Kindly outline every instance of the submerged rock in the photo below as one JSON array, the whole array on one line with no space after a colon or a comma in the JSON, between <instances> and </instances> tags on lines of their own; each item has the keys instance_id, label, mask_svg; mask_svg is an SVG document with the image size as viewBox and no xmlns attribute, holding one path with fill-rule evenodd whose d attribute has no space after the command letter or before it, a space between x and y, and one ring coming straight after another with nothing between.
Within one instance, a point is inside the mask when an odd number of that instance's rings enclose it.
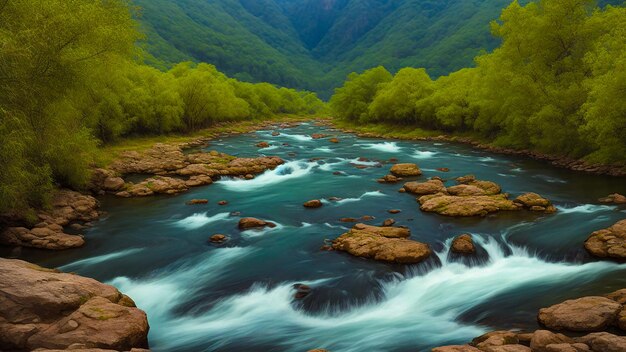
<instances>
[{"instance_id":1,"label":"submerged rock","mask_svg":"<svg viewBox=\"0 0 626 352\"><path fill-rule=\"evenodd\" d=\"M390 174L389 174L377 180L377 182L382 183L396 183L401 181L403 179Z\"/></svg>"},{"instance_id":2,"label":"submerged rock","mask_svg":"<svg viewBox=\"0 0 626 352\"><path fill-rule=\"evenodd\" d=\"M127 351L133 348L146 348L149 327L146 314L135 306L133 301L113 287L88 278L43 268L25 261L4 259L0 258L0 345L3 349L12 350L59 349L63 350L77 345L86 348L96 348Z\"/></svg>"},{"instance_id":3,"label":"submerged rock","mask_svg":"<svg viewBox=\"0 0 626 352\"><path fill-rule=\"evenodd\" d=\"M604 229L593 232L585 242L584 246L592 255L603 258L611 257L612 258L626 258L626 220L622 220L606 229Z\"/></svg>"},{"instance_id":4,"label":"submerged rock","mask_svg":"<svg viewBox=\"0 0 626 352\"><path fill-rule=\"evenodd\" d=\"M330 137L329 142L334 143L338 143L341 141L337 138L331 138Z\"/></svg>"},{"instance_id":5,"label":"submerged rock","mask_svg":"<svg viewBox=\"0 0 626 352\"><path fill-rule=\"evenodd\" d=\"M410 163L399 163L401 164L396 164L391 167L390 173L398 177L405 177L418 176L422 175L422 172L418 166L418 165Z\"/></svg>"},{"instance_id":6,"label":"submerged rock","mask_svg":"<svg viewBox=\"0 0 626 352\"><path fill-rule=\"evenodd\" d=\"M406 239L410 236L410 232L407 228L391 227L379 227L362 224L357 224L348 232L335 239L332 245L333 249L347 252L352 255L381 261L406 264L422 262L432 254L429 245Z\"/></svg>"},{"instance_id":7,"label":"submerged rock","mask_svg":"<svg viewBox=\"0 0 626 352\"><path fill-rule=\"evenodd\" d=\"M594 296L589 296L560 303L547 308L542 308L539 312L538 319L540 323L552 330L563 330L584 332L587 331L600 331L605 329L615 321L622 308L620 304L606 297Z\"/></svg>"},{"instance_id":8,"label":"submerged rock","mask_svg":"<svg viewBox=\"0 0 626 352\"><path fill-rule=\"evenodd\" d=\"M294 298L297 299L302 299L309 295L311 291L311 287L307 285L303 284L294 284L293 287L296 291L295 295L294 293Z\"/></svg>"},{"instance_id":9,"label":"submerged rock","mask_svg":"<svg viewBox=\"0 0 626 352\"><path fill-rule=\"evenodd\" d=\"M188 205L190 205L206 204L208 203L208 199L192 199L188 201L185 203Z\"/></svg>"},{"instance_id":10,"label":"submerged rock","mask_svg":"<svg viewBox=\"0 0 626 352\"><path fill-rule=\"evenodd\" d=\"M471 254L475 253L476 249L473 240L472 236L469 234L463 234L456 237L452 242L451 251L455 253L466 254Z\"/></svg>"}]
</instances>

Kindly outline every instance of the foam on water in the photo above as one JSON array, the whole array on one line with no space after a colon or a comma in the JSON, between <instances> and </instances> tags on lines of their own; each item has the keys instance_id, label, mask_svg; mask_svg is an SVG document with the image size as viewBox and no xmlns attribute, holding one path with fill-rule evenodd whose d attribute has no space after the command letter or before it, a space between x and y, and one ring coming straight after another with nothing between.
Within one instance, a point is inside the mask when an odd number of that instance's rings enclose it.
<instances>
[{"instance_id":1,"label":"foam on water","mask_svg":"<svg viewBox=\"0 0 626 352\"><path fill-rule=\"evenodd\" d=\"M374 161L358 160L361 158L355 158L348 161L352 164L367 166L375 166L380 165L380 162Z\"/></svg>"},{"instance_id":2,"label":"foam on water","mask_svg":"<svg viewBox=\"0 0 626 352\"><path fill-rule=\"evenodd\" d=\"M292 139L297 141L304 142L308 142L313 141L313 138L310 136L297 134L293 135L291 134L281 133L280 136L281 136Z\"/></svg>"},{"instance_id":3,"label":"foam on water","mask_svg":"<svg viewBox=\"0 0 626 352\"><path fill-rule=\"evenodd\" d=\"M416 150L412 156L410 156L416 159L428 159L433 157L434 155L438 154L437 152L427 151L422 151Z\"/></svg>"},{"instance_id":4,"label":"foam on water","mask_svg":"<svg viewBox=\"0 0 626 352\"><path fill-rule=\"evenodd\" d=\"M112 253L79 260L59 267L60 270L65 271L76 270L80 268L97 264L139 252L143 250L142 248L132 248Z\"/></svg>"},{"instance_id":5,"label":"foam on water","mask_svg":"<svg viewBox=\"0 0 626 352\"><path fill-rule=\"evenodd\" d=\"M241 231L241 235L248 238L260 237L270 232L273 232L278 231L284 229L285 226L281 224L275 222L273 223L277 226L273 227L267 227L250 229L245 231Z\"/></svg>"},{"instance_id":6,"label":"foam on water","mask_svg":"<svg viewBox=\"0 0 626 352\"><path fill-rule=\"evenodd\" d=\"M273 170L269 170L251 180L235 179L227 179L216 182L231 191L247 191L259 189L266 186L286 181L291 179L298 178L308 175L312 170L318 164L314 162L295 161L291 161L277 167Z\"/></svg>"},{"instance_id":7,"label":"foam on water","mask_svg":"<svg viewBox=\"0 0 626 352\"><path fill-rule=\"evenodd\" d=\"M346 198L333 202L333 204L341 205L345 204L359 201L367 197L383 197L387 196L383 193L379 191L369 191L371 192L366 192L357 198Z\"/></svg>"},{"instance_id":8,"label":"foam on water","mask_svg":"<svg viewBox=\"0 0 626 352\"><path fill-rule=\"evenodd\" d=\"M367 149L372 149L384 152L396 153L400 151L401 151L402 148L398 146L396 142L385 142L381 143L374 143L364 144L360 145Z\"/></svg>"},{"instance_id":9,"label":"foam on water","mask_svg":"<svg viewBox=\"0 0 626 352\"><path fill-rule=\"evenodd\" d=\"M226 212L224 213L219 213L208 217L208 213L196 213L190 216L183 219L179 220L174 223L177 226L190 230L196 229L201 227L207 224L218 221L227 219L230 213Z\"/></svg>"},{"instance_id":10,"label":"foam on water","mask_svg":"<svg viewBox=\"0 0 626 352\"><path fill-rule=\"evenodd\" d=\"M555 206L558 210L558 214L584 213L592 213L599 212L612 211L616 209L616 206L598 205L590 204L578 205L580 206L571 207Z\"/></svg>"},{"instance_id":11,"label":"foam on water","mask_svg":"<svg viewBox=\"0 0 626 352\"><path fill-rule=\"evenodd\" d=\"M166 313L175 307L171 299L163 300L160 295L155 295L155 282L179 299L185 294L187 285L193 285L197 271L168 273L159 280L146 283L150 290L128 286L129 292L154 320L158 319L159 334L153 340L153 350L168 350L183 346L201 345L206 349L224 348L235 340L251 346L265 344L280 346L283 351L301 351L308 348L318 347L340 352L366 351L383 351L391 340L395 345L412 346L419 349L445 343L466 341L486 331L487 327L458 323L458 316L498 295L531 285L578 283L582 284L593 279L598 274L626 268L626 265L609 262L595 262L584 264L556 263L548 262L532 255L522 248L511 247L509 256L495 240L487 240L477 237L477 241L487 252L490 259L484 266L472 267L446 260L448 247L438 253L443 265L425 274L414 273L415 276L381 282L385 297L341 312L328 310L316 315L310 315L291 304L294 282L286 282L272 288L257 285L244 293L227 297L204 313L172 318ZM171 292L173 285L183 288L183 292ZM158 309L157 314L153 314L152 309Z\"/></svg>"},{"instance_id":12,"label":"foam on water","mask_svg":"<svg viewBox=\"0 0 626 352\"><path fill-rule=\"evenodd\" d=\"M319 148L315 148L314 151L322 152L327 153L331 153L332 151L332 149L328 147L317 147Z\"/></svg>"},{"instance_id":13,"label":"foam on water","mask_svg":"<svg viewBox=\"0 0 626 352\"><path fill-rule=\"evenodd\" d=\"M535 175L534 178L542 179L543 180L550 183L567 183L567 181L557 178L549 176L543 175Z\"/></svg>"}]
</instances>

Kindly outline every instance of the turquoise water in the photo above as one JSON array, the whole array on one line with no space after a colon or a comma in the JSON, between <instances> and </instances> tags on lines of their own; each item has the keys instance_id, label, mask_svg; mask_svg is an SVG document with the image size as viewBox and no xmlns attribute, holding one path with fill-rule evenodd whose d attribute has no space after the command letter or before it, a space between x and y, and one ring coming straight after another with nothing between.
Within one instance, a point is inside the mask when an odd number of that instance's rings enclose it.
<instances>
[{"instance_id":1,"label":"turquoise water","mask_svg":"<svg viewBox=\"0 0 626 352\"><path fill-rule=\"evenodd\" d=\"M224 179L181 195L131 199L101 198L102 207L108 214L86 233L86 247L57 253L23 249L20 257L46 266L57 267L108 282L131 296L148 314L151 327L150 342L153 351L304 351L314 348L326 348L332 351L416 351L443 344L464 343L485 331L504 328L536 329L536 310L567 298L590 294L599 294L626 287L626 264L591 259L581 245L591 232L626 218L626 207L598 205L597 198L615 192L626 193L625 179L582 174L552 167L544 163L482 152L459 144L365 139L306 124L296 128L280 130L281 136L271 136L271 130L217 140L207 148L240 156L278 155L287 163L250 181ZM497 182L513 196L532 190L551 199L560 210L556 215L546 215L527 212L499 213L485 218L455 219L420 212L414 197L396 192L401 185L377 184L376 179L388 173L390 157L419 164L426 177L439 176L448 179L471 173L479 178ZM431 244L437 255L418 265L391 265L352 257L344 253L320 251L325 239L336 238L351 225L339 221L341 217L375 216L374 225L390 217L411 229L413 239ZM462 261L450 257L447 250L451 238L466 231L474 235L481 248L479 257ZM239 232L236 222L245 215L277 222L276 229ZM320 209L303 209L304 200L341 196L342 202L328 202ZM303 282L314 289L304 300L295 300L292 285ZM311 140L310 133L337 133L342 143L334 144L325 139ZM231 239L219 247L206 242L215 233L227 234ZM191 198L208 198L210 204L189 206L184 203ZM269 141L273 147L261 150L253 146L260 141ZM401 214L389 215L387 209L402 209ZM451 168L449 174L434 170L440 167ZM228 206L218 206L219 200L228 200ZM370 166L357 170L355 163ZM359 156L372 160L359 163Z\"/></svg>"}]
</instances>

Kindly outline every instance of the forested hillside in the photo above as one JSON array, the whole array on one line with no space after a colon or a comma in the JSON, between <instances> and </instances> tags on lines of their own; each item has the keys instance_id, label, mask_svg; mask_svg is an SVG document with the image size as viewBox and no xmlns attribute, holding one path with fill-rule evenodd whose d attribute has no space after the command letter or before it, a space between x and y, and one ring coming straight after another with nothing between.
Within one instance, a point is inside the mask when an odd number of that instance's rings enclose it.
<instances>
[{"instance_id":1,"label":"forested hillside","mask_svg":"<svg viewBox=\"0 0 626 352\"><path fill-rule=\"evenodd\" d=\"M499 20L491 23L493 34L502 40L502 44L492 52L477 56L475 68L467 68L433 80L423 68L405 68L393 75L381 66L368 70L361 74L352 73L343 86L337 90L330 102L336 117L361 125L379 122L396 125L408 125L426 129L468 134L482 138L501 146L531 150L607 163L626 163L626 105L623 97L626 89L626 8L608 6L601 11L592 0L542 0L522 6L515 1L503 11Z\"/></svg>"},{"instance_id":2,"label":"forested hillside","mask_svg":"<svg viewBox=\"0 0 626 352\"><path fill-rule=\"evenodd\" d=\"M271 117L282 113L305 114L319 111L324 105L313 93L301 92L264 83L247 83L228 77L209 64L182 62L163 72L136 60L144 55L136 46L142 35L132 9L125 0L49 0L42 2L27 0L0 1L0 120L0 166L0 214L6 211L22 212L32 207L44 207L55 185L80 189L88 180L98 154L98 146L134 135L157 135L175 132L192 132L219 122ZM185 55L171 56L182 59Z\"/></svg>"},{"instance_id":3,"label":"forested hillside","mask_svg":"<svg viewBox=\"0 0 626 352\"><path fill-rule=\"evenodd\" d=\"M511 2L507 0L260 0L133 0L141 9L140 19L148 34L146 49L157 59L149 61L165 68L172 63L188 59L213 63L221 70L234 77L252 81L266 81L288 86L318 91L327 97L349 72L382 64L393 71L405 66L424 66L432 76L438 76L473 64L473 57L483 50L491 50L500 42L489 33L489 22L497 18L501 10Z\"/></svg>"},{"instance_id":4,"label":"forested hillside","mask_svg":"<svg viewBox=\"0 0 626 352\"><path fill-rule=\"evenodd\" d=\"M382 65L393 72L405 66L424 67L431 76L436 77L473 65L473 58L483 51L490 51L499 44L499 39L490 34L489 22L496 19L504 8L510 4L509 0L237 0L133 0L141 9L141 21L148 34L146 48L154 58L147 61L160 67L169 67L173 63L185 60L210 62L229 75L248 81L266 81L290 87L314 90L329 98L333 88L338 86L348 73ZM602 0L599 5L623 3L623 0ZM521 0L522 5L529 0Z\"/></svg>"}]
</instances>

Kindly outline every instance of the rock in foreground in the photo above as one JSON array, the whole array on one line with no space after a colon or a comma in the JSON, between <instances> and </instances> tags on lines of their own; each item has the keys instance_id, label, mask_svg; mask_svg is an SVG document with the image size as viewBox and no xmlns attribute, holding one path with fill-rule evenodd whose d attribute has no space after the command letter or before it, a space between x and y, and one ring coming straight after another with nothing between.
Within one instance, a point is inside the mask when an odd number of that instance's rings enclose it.
<instances>
[{"instance_id":1,"label":"rock in foreground","mask_svg":"<svg viewBox=\"0 0 626 352\"><path fill-rule=\"evenodd\" d=\"M611 257L612 258L626 258L626 220L621 220L609 228L596 231L592 233L585 243L585 247L592 255L603 258Z\"/></svg>"},{"instance_id":2,"label":"rock in foreground","mask_svg":"<svg viewBox=\"0 0 626 352\"><path fill-rule=\"evenodd\" d=\"M146 314L135 306L133 301L113 287L88 278L47 269L24 261L4 259L0 258L0 327L0 346L6 350L64 349L77 347L84 348L96 348L126 351L136 347L143 348L147 347L148 324Z\"/></svg>"},{"instance_id":3,"label":"rock in foreground","mask_svg":"<svg viewBox=\"0 0 626 352\"><path fill-rule=\"evenodd\" d=\"M350 231L342 235L333 241L333 249L347 252L355 256L388 262L407 264L420 262L431 256L431 251L428 245L423 243L406 239L410 236L410 232L407 228L393 227L379 227L362 224L356 224Z\"/></svg>"},{"instance_id":4,"label":"rock in foreground","mask_svg":"<svg viewBox=\"0 0 626 352\"><path fill-rule=\"evenodd\" d=\"M569 300L540 310L538 317L539 322L550 329L556 330L579 331L600 331L605 329L615 321L622 307L619 303L608 298L597 296L590 296L573 300Z\"/></svg>"}]
</instances>

